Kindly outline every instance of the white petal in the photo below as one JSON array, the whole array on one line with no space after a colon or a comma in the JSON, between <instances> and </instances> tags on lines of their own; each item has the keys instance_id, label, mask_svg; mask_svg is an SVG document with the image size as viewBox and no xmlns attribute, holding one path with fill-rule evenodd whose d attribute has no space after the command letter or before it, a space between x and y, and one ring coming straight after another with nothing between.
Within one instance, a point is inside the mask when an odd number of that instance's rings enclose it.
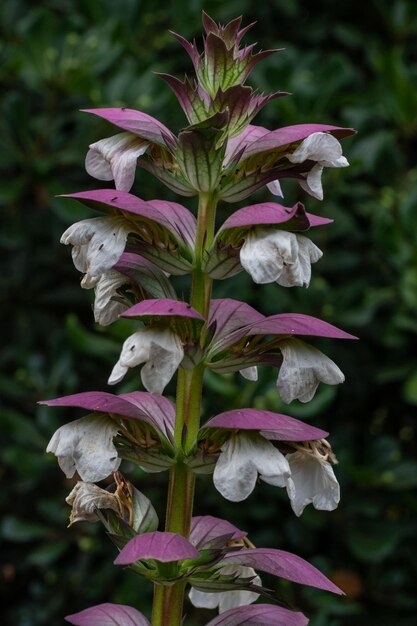
<instances>
[{"instance_id":1,"label":"white petal","mask_svg":"<svg viewBox=\"0 0 417 626\"><path fill-rule=\"evenodd\" d=\"M290 476L289 466L284 456L268 441L260 435L241 432L230 437L222 447L213 475L213 481L216 488L226 499L236 502L246 499L254 489L258 474L263 481L275 484L281 481L285 486L284 476Z\"/></svg>"},{"instance_id":2,"label":"white petal","mask_svg":"<svg viewBox=\"0 0 417 626\"><path fill-rule=\"evenodd\" d=\"M240 261L242 266L251 276L255 283L260 284L264 284L277 281L286 263L292 263L296 260L298 251L297 239L295 234L283 230L257 228L249 232L240 251Z\"/></svg>"},{"instance_id":3,"label":"white petal","mask_svg":"<svg viewBox=\"0 0 417 626\"><path fill-rule=\"evenodd\" d=\"M61 243L73 245L72 255L75 267L88 274L83 284L83 288L89 288L96 285L98 278L116 264L124 250L128 234L132 228L129 222L123 217L105 217L85 220L75 223L64 232L61 238Z\"/></svg>"},{"instance_id":4,"label":"white petal","mask_svg":"<svg viewBox=\"0 0 417 626\"><path fill-rule=\"evenodd\" d=\"M127 372L129 368L125 366L121 365L120 360L116 362L116 363L112 370L107 382L108 385L114 385L122 381Z\"/></svg>"},{"instance_id":5,"label":"white petal","mask_svg":"<svg viewBox=\"0 0 417 626\"><path fill-rule=\"evenodd\" d=\"M134 367L149 360L150 350L150 345L151 341L146 330L140 330L128 337L123 344L120 356L118 361L115 365L108 380L108 384L111 385L116 384L122 380L129 368Z\"/></svg>"},{"instance_id":6,"label":"white petal","mask_svg":"<svg viewBox=\"0 0 417 626\"><path fill-rule=\"evenodd\" d=\"M46 451L54 453L57 457L60 466L67 478L71 478L76 471L85 482L96 482L106 478L120 466L120 460L117 455L117 451L113 443L113 437L117 434L118 430L114 422L105 416L92 415L76 420L61 427L55 432L49 443Z\"/></svg>"},{"instance_id":7,"label":"white petal","mask_svg":"<svg viewBox=\"0 0 417 626\"><path fill-rule=\"evenodd\" d=\"M151 337L151 341L149 359L141 371L141 379L143 384L148 391L155 394L160 395L175 373L184 357L184 352L182 344L178 336L168 329L160 331L148 331Z\"/></svg>"},{"instance_id":8,"label":"white petal","mask_svg":"<svg viewBox=\"0 0 417 626\"><path fill-rule=\"evenodd\" d=\"M237 590L217 592L204 592L191 587L189 594L189 598L194 607L201 608L214 609L218 607L220 614L230 609L248 605L256 601L260 597L257 593L245 590ZM262 581L253 568L237 565L228 565L221 568L220 573L226 575L234 575L240 578L253 578L250 584L261 585Z\"/></svg>"},{"instance_id":9,"label":"white petal","mask_svg":"<svg viewBox=\"0 0 417 626\"><path fill-rule=\"evenodd\" d=\"M146 150L149 144L131 133L126 132L99 141L91 145L86 158L85 166L88 173L99 180L112 180L114 177L116 189L129 192L134 182L137 160Z\"/></svg>"},{"instance_id":10,"label":"white petal","mask_svg":"<svg viewBox=\"0 0 417 626\"><path fill-rule=\"evenodd\" d=\"M253 366L238 370L242 377L250 381L257 381L258 379L258 373L257 366Z\"/></svg>"},{"instance_id":11,"label":"white petal","mask_svg":"<svg viewBox=\"0 0 417 626\"><path fill-rule=\"evenodd\" d=\"M268 189L272 194L280 197L284 197L279 180L275 180L267 184Z\"/></svg>"},{"instance_id":12,"label":"white petal","mask_svg":"<svg viewBox=\"0 0 417 626\"><path fill-rule=\"evenodd\" d=\"M219 614L231 609L249 605L257 600L261 595L254 592L243 590L232 590L230 591L225 591L220 594L219 607Z\"/></svg>"},{"instance_id":13,"label":"white petal","mask_svg":"<svg viewBox=\"0 0 417 626\"><path fill-rule=\"evenodd\" d=\"M96 218L101 221L96 223L96 230L88 245L88 274L92 276L99 276L109 270L117 263L125 248L127 238L128 234L131 229L128 222L123 218Z\"/></svg>"},{"instance_id":14,"label":"white petal","mask_svg":"<svg viewBox=\"0 0 417 626\"><path fill-rule=\"evenodd\" d=\"M301 188L313 197L319 200L323 200L323 196L324 198L322 183L321 179L323 170L323 165L319 164L315 164L312 168L308 173L306 178L299 181Z\"/></svg>"},{"instance_id":15,"label":"white petal","mask_svg":"<svg viewBox=\"0 0 417 626\"><path fill-rule=\"evenodd\" d=\"M344 375L333 361L317 349L297 339L293 338L280 342L279 346L283 356L283 362L280 369L277 384L279 392L283 401L287 404L296 399L306 403L312 399L320 382L333 385L343 383Z\"/></svg>"},{"instance_id":16,"label":"white petal","mask_svg":"<svg viewBox=\"0 0 417 626\"><path fill-rule=\"evenodd\" d=\"M220 598L223 592L204 592L191 587L189 594L189 599L194 607L198 608L215 609L219 606Z\"/></svg>"},{"instance_id":17,"label":"white petal","mask_svg":"<svg viewBox=\"0 0 417 626\"><path fill-rule=\"evenodd\" d=\"M70 525L79 521L95 522L99 519L96 513L97 509L111 509L121 516L121 504L119 499L116 494L103 489L92 483L78 481L77 483L66 499L66 502L72 506L70 518Z\"/></svg>"},{"instance_id":18,"label":"white petal","mask_svg":"<svg viewBox=\"0 0 417 626\"><path fill-rule=\"evenodd\" d=\"M88 245L74 245L71 252L74 265L77 270L84 273L87 272L88 267L87 263L87 259Z\"/></svg>"},{"instance_id":19,"label":"white petal","mask_svg":"<svg viewBox=\"0 0 417 626\"><path fill-rule=\"evenodd\" d=\"M161 394L166 385L171 379L184 357L183 345L177 335L168 329L147 329L138 331L132 335L124 342L119 360L114 367L107 384L114 384L120 381L126 373L127 369L145 363L141 373L141 379L146 389L152 393Z\"/></svg>"},{"instance_id":20,"label":"white petal","mask_svg":"<svg viewBox=\"0 0 417 626\"><path fill-rule=\"evenodd\" d=\"M113 180L113 176L112 169L110 164L104 157L101 152L93 147L96 144L92 144L86 156L85 163L85 167L88 174L95 178L99 180L105 181L109 181Z\"/></svg>"},{"instance_id":21,"label":"white petal","mask_svg":"<svg viewBox=\"0 0 417 626\"><path fill-rule=\"evenodd\" d=\"M103 326L106 326L117 320L120 314L128 308L128 305L112 299L117 296L117 291L121 286L129 283L129 279L115 270L110 270L102 274L95 287L94 316L96 322Z\"/></svg>"},{"instance_id":22,"label":"white petal","mask_svg":"<svg viewBox=\"0 0 417 626\"><path fill-rule=\"evenodd\" d=\"M297 286L304 286L308 287L311 279L311 263L317 262L321 258L323 254L319 248L308 238L300 235L296 235L298 246L298 257L294 263L285 265L281 274L276 282L282 286L288 287Z\"/></svg>"},{"instance_id":23,"label":"white petal","mask_svg":"<svg viewBox=\"0 0 417 626\"><path fill-rule=\"evenodd\" d=\"M220 595L219 604L219 614L220 614L230 609L249 605L257 600L261 596L254 592L246 590L233 590L231 591L225 591L219 594ZM262 585L262 581L253 568L244 566L236 566L231 565L221 568L221 574L233 574L241 578L254 578L250 583L258 586Z\"/></svg>"},{"instance_id":24,"label":"white petal","mask_svg":"<svg viewBox=\"0 0 417 626\"><path fill-rule=\"evenodd\" d=\"M337 161L342 155L342 148L339 141L329 133L319 132L312 134L300 143L300 144L292 154L288 155L288 160L293 163L301 163L307 160L313 160L319 162L327 161L328 162Z\"/></svg>"},{"instance_id":25,"label":"white petal","mask_svg":"<svg viewBox=\"0 0 417 626\"><path fill-rule=\"evenodd\" d=\"M331 464L329 462L307 453L300 451L287 455L291 469L295 490L294 494L290 495L291 505L296 515L300 516L307 505L312 503L315 509L330 511L336 509L340 500L340 489Z\"/></svg>"}]
</instances>

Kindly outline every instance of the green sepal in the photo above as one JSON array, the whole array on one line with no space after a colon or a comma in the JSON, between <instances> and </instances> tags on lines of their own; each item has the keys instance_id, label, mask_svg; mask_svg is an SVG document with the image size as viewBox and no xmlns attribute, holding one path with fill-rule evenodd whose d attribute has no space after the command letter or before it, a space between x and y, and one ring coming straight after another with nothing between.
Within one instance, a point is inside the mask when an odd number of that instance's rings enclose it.
<instances>
[{"instance_id":1,"label":"green sepal","mask_svg":"<svg viewBox=\"0 0 417 626\"><path fill-rule=\"evenodd\" d=\"M225 130L229 116L227 111L215 115L200 123L189 127L179 133L178 144L175 153L177 163L185 179L197 192L204 193L215 191L219 184L222 174L222 169L225 150Z\"/></svg>"}]
</instances>

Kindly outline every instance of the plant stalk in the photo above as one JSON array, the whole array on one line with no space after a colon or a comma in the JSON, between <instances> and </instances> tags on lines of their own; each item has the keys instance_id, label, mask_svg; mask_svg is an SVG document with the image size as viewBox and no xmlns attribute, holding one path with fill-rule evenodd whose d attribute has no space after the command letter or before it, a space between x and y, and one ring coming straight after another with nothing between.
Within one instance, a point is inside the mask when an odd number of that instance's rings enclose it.
<instances>
[{"instance_id":1,"label":"plant stalk","mask_svg":"<svg viewBox=\"0 0 417 626\"><path fill-rule=\"evenodd\" d=\"M174 532L189 538L193 508L195 476L183 460L195 444L200 423L202 393L203 389L204 365L200 364L190 370L181 369L178 373L176 405L176 415L174 435L177 452L177 459L170 469L165 531ZM195 260L192 275L192 283L190 305L207 320L209 312L212 286L212 279L202 269L204 254L213 242L215 223L216 199L211 193L200 193L194 256ZM155 584L152 620L152 626L181 626L182 620L183 602L186 583L180 582L170 587Z\"/></svg>"}]
</instances>

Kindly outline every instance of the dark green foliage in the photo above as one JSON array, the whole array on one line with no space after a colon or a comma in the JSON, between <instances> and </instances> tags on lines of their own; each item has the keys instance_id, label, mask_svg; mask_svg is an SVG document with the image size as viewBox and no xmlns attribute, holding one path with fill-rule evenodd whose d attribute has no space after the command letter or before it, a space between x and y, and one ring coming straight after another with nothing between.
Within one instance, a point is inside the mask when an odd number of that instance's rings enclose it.
<instances>
[{"instance_id":1,"label":"dark green foliage","mask_svg":"<svg viewBox=\"0 0 417 626\"><path fill-rule=\"evenodd\" d=\"M223 23L243 12L246 22L258 20L253 32L263 49L285 46L286 50L257 65L250 82L264 92L287 90L295 95L271 102L254 122L271 128L294 123L315 122L357 127L359 136L344 141L344 151L352 165L348 170L327 170L324 175L325 201L321 204L305 195L290 181L284 187L287 203L303 198L308 209L336 219L334 225L315 231L312 238L325 251L308 290L255 285L243 274L217 286L216 296L247 300L265 313L295 311L319 316L361 337L360 343L322 343L347 376L342 388L322 387L309 405L294 403L287 412L329 430L340 464L336 470L342 486L342 504L331 515L308 508L300 519L294 517L284 492L262 484L243 506L221 500L208 479L200 479L196 513L217 515L248 529L255 544L292 550L317 564L349 593L347 600L281 583L281 596L311 615L311 626L411 626L415 623L417 566L412 544L417 532L416 406L417 402L417 56L417 4L411 0L384 0L344 2L288 0L262 3L210 0L204 9ZM77 112L81 107L128 106L153 114L177 132L186 121L171 91L152 71L181 74L192 69L188 57L168 32L169 27L190 39L201 32L201 0L166 3L134 0L55 0L33 3L16 0L2 3L0 58L1 104L0 201L3 206L1 294L2 340L0 385L2 445L1 451L0 600L5 613L1 624L19 626L60 625L64 615L103 601L130 603L146 611L151 604L151 586L111 565L116 552L99 525L78 524L66 531L68 509L63 500L72 487L44 450L55 428L76 414L35 406L37 400L89 389L103 389L122 342L135 323L124 321L105 331L94 325L90 311L91 293L81 291L68 249L57 243L67 225L88 215L78 203L56 199L54 195L101 186L84 172L83 161L88 144L116 132L104 122ZM275 373L264 367L257 385L232 376L207 375L206 416L240 405L285 411L275 388ZM166 476L139 474L127 466L124 471L153 502L163 520ZM139 169L133 192L144 198L175 198L155 179ZM203 624L209 618L195 610L186 624ZM137 375L130 373L122 390L134 389ZM188 286L184 279L177 280L178 294ZM221 206L220 217L228 215L232 206Z\"/></svg>"}]
</instances>

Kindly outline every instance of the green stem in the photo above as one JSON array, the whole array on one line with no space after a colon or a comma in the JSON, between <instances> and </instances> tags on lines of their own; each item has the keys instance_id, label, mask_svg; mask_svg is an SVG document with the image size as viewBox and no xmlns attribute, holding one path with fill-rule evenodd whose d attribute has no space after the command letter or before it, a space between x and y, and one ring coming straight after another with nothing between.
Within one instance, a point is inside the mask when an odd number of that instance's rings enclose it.
<instances>
[{"instance_id":1,"label":"green stem","mask_svg":"<svg viewBox=\"0 0 417 626\"><path fill-rule=\"evenodd\" d=\"M204 371L204 364L200 364L190 370L179 370L177 386L176 415L174 435L177 452L177 458L170 471L169 480L165 530L171 532L175 532L187 538L189 537L193 507L195 476L183 460L195 444L200 424L201 405ZM202 262L205 251L212 245L214 235L216 199L208 193L201 193L199 203L195 248L195 259L192 280L190 304L207 320L211 296L212 278L202 271ZM182 622L182 608L186 583L180 582L170 587L155 584L152 620L152 626L180 626Z\"/></svg>"}]
</instances>

